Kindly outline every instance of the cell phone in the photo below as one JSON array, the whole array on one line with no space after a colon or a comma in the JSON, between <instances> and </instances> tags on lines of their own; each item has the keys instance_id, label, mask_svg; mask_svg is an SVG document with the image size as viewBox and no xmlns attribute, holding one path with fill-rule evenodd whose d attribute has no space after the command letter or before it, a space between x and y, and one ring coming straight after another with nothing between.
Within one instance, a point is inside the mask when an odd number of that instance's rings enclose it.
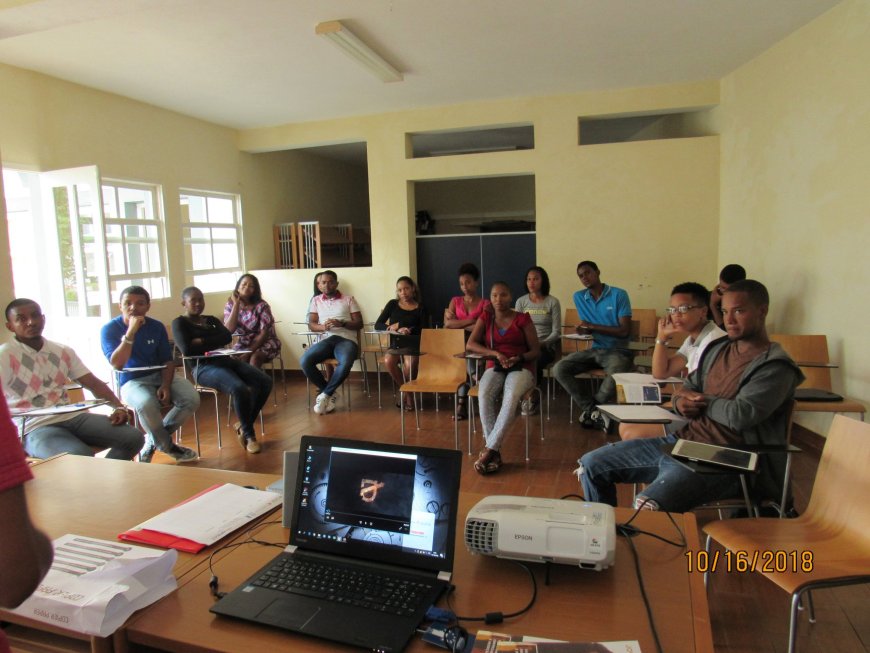
<instances>
[{"instance_id":1,"label":"cell phone","mask_svg":"<svg viewBox=\"0 0 870 653\"><path fill-rule=\"evenodd\" d=\"M753 472L757 469L758 457L757 453L682 439L678 439L671 453L672 456L698 462L724 466L747 472Z\"/></svg>"}]
</instances>

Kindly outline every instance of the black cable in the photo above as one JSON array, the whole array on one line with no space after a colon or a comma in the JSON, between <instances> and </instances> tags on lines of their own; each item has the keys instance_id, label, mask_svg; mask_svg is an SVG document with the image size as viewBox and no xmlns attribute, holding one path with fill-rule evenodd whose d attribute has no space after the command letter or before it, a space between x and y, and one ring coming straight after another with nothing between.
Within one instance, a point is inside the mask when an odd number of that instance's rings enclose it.
<instances>
[{"instance_id":1,"label":"black cable","mask_svg":"<svg viewBox=\"0 0 870 653\"><path fill-rule=\"evenodd\" d=\"M662 653L662 649L654 620L650 603L645 589L638 555L632 539L626 538L633 555L634 565L639 587L650 625L651 629L658 653Z\"/></svg>"},{"instance_id":2,"label":"black cable","mask_svg":"<svg viewBox=\"0 0 870 653\"><path fill-rule=\"evenodd\" d=\"M505 614L501 612L492 612L482 616L456 616L456 621L482 621L487 624L493 624L500 623L505 619L517 617L529 611L536 601L537 593L537 583L533 571L526 564L513 560L509 560L526 571L532 583L532 595L530 600L526 606L520 610L511 613ZM451 585L446 598L448 607L452 612L453 610L450 599L452 593L456 587Z\"/></svg>"},{"instance_id":3,"label":"black cable","mask_svg":"<svg viewBox=\"0 0 870 653\"><path fill-rule=\"evenodd\" d=\"M246 544L257 544L265 546L272 546L280 548L284 548L287 544L283 543L267 542L253 538L253 530L270 525L281 523L281 520L271 520L273 521L263 522L253 525L241 534L242 537L247 536L246 540L225 544L211 552L208 558L208 569L210 574L209 587L211 592L215 599L222 599L227 593L218 591L219 580L214 572L213 565L213 558L217 553Z\"/></svg>"}]
</instances>

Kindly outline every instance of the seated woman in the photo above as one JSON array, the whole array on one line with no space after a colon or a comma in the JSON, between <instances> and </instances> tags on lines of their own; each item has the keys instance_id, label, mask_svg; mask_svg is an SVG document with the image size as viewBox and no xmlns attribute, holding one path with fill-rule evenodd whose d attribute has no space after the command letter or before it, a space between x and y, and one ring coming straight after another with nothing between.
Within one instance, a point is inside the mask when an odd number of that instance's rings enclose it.
<instances>
[{"instance_id":1,"label":"seated woman","mask_svg":"<svg viewBox=\"0 0 870 653\"><path fill-rule=\"evenodd\" d=\"M224 309L224 324L229 331L239 337L234 348L248 350L252 353L242 355L241 360L259 368L265 363L275 358L280 353L281 343L274 331L274 321L269 304L263 300L259 282L255 275L245 274L238 279L234 292L228 299Z\"/></svg>"},{"instance_id":2,"label":"seated woman","mask_svg":"<svg viewBox=\"0 0 870 653\"><path fill-rule=\"evenodd\" d=\"M452 298L444 313L444 327L454 329L466 329L466 336L473 329L478 319L487 309L490 305L489 301L481 297L478 293L480 273L477 267L472 263L463 263L458 270L459 284L463 295ZM467 418L466 396L468 388L466 384L460 390L459 403L457 417L462 420ZM469 376L475 376L475 362L469 359L467 366Z\"/></svg>"},{"instance_id":3,"label":"seated woman","mask_svg":"<svg viewBox=\"0 0 870 653\"><path fill-rule=\"evenodd\" d=\"M536 367L536 381L538 386L542 385L544 369L555 360L561 343L561 306L559 300L550 295L550 281L546 270L539 266L532 266L526 273L525 282L528 293L516 299L515 310L529 315L534 325L539 340L541 351ZM522 414L534 414L539 410L534 398L522 403Z\"/></svg>"},{"instance_id":4,"label":"seated woman","mask_svg":"<svg viewBox=\"0 0 870 653\"><path fill-rule=\"evenodd\" d=\"M192 369L197 383L229 394L232 398L234 409L239 421L236 428L240 444L250 453L259 453L261 448L255 434L255 423L272 389L272 378L259 369L235 356L213 356L199 359ZM227 346L231 341L231 333L217 317L202 314L206 304L202 293L197 287L188 287L182 291L182 305L186 312L172 321L172 331L175 344L184 356L203 356L209 351Z\"/></svg>"},{"instance_id":5,"label":"seated woman","mask_svg":"<svg viewBox=\"0 0 870 653\"><path fill-rule=\"evenodd\" d=\"M391 348L400 347L415 351L419 350L419 342L421 330L429 326L429 316L420 302L419 290L415 282L409 276L401 276L396 283L397 298L389 301L375 322L375 330L388 330L398 335L406 336L399 343L397 338L391 336ZM400 353L386 353L385 358L385 365L397 387L401 386L406 380L399 368L400 359L404 359L403 364L408 372L408 381L416 376L416 369L419 356ZM409 411L414 409L412 396L409 392L404 399L404 409Z\"/></svg>"},{"instance_id":6,"label":"seated woman","mask_svg":"<svg viewBox=\"0 0 870 653\"><path fill-rule=\"evenodd\" d=\"M511 291L505 283L499 281L492 286L490 297L494 312L484 312L475 325L466 347L469 352L494 357L487 364L487 368L480 381L479 399L485 446L474 465L477 473L486 474L498 471L502 463L500 448L505 435L515 415L517 405L525 394L535 385L534 366L540 355L540 348L535 328L528 314L515 311L510 308L512 302ZM496 412L496 403L501 396L501 407Z\"/></svg>"}]
</instances>

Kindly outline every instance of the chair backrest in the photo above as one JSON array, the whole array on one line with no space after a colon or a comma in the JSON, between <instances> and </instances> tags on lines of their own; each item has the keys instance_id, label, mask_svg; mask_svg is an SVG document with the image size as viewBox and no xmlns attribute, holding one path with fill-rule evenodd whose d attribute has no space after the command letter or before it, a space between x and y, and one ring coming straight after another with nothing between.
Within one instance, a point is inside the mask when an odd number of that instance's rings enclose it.
<instances>
[{"instance_id":1,"label":"chair backrest","mask_svg":"<svg viewBox=\"0 0 870 653\"><path fill-rule=\"evenodd\" d=\"M830 363L829 358L826 335L807 335L771 334L770 340L781 345L793 360L801 362L824 363ZM799 386L832 391L831 374L830 368L820 367L800 367L806 378Z\"/></svg>"},{"instance_id":2,"label":"chair backrest","mask_svg":"<svg viewBox=\"0 0 870 653\"><path fill-rule=\"evenodd\" d=\"M861 540L866 541L870 535L870 476L867 472L870 467L870 424L840 415L835 415L823 449L810 500L804 518L819 524L823 528L849 531Z\"/></svg>"},{"instance_id":3,"label":"chair backrest","mask_svg":"<svg viewBox=\"0 0 870 653\"><path fill-rule=\"evenodd\" d=\"M575 333L575 328L579 323L580 319L576 308L566 308L564 317L562 327L564 333Z\"/></svg>"},{"instance_id":4,"label":"chair backrest","mask_svg":"<svg viewBox=\"0 0 870 653\"><path fill-rule=\"evenodd\" d=\"M466 378L466 360L454 357L465 350L464 329L423 329L421 334L419 366L417 380L429 382L462 384Z\"/></svg>"},{"instance_id":5,"label":"chair backrest","mask_svg":"<svg viewBox=\"0 0 870 653\"><path fill-rule=\"evenodd\" d=\"M645 338L654 338L657 333L657 317L655 309L648 309L632 308L632 319L633 327L632 338L642 340ZM634 323L637 322L637 332L634 334Z\"/></svg>"}]
</instances>

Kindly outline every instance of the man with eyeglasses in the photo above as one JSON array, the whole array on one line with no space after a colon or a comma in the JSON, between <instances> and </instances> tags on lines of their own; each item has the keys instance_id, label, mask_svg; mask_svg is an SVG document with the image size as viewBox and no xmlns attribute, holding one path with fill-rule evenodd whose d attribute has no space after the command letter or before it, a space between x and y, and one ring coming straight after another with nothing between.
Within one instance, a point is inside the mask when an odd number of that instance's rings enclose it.
<instances>
[{"instance_id":1,"label":"man with eyeglasses","mask_svg":"<svg viewBox=\"0 0 870 653\"><path fill-rule=\"evenodd\" d=\"M664 445L676 443L677 438L718 445L785 445L794 391L804 377L797 365L779 345L768 340L765 323L769 302L767 288L753 279L733 283L723 295L722 308L727 336L710 344L701 356L697 367L673 398L675 412L688 419L688 423L677 431L663 437L626 440L599 448L582 456L577 472L587 501L617 505L616 483L646 483L647 487L636 497L635 508L683 512L701 504L739 493L739 480L735 474L699 474L662 451ZM764 498L781 496L785 456L766 455L759 459L759 472L752 480L757 495Z\"/></svg>"},{"instance_id":2,"label":"man with eyeglasses","mask_svg":"<svg viewBox=\"0 0 870 653\"><path fill-rule=\"evenodd\" d=\"M721 307L722 298L725 292L733 283L743 280L747 278L746 270L740 264L728 264L721 269L719 276L719 280L713 291L710 294L709 305L711 318L720 328L724 325L722 316Z\"/></svg>"},{"instance_id":3,"label":"man with eyeglasses","mask_svg":"<svg viewBox=\"0 0 870 653\"><path fill-rule=\"evenodd\" d=\"M576 292L573 297L580 321L575 329L578 334L591 336L593 340L591 348L565 355L554 367L554 375L581 410L580 422L584 428L603 428L605 423L594 406L609 401L615 393L615 385L611 374L634 370L633 353L629 350L628 339L631 328L631 307L629 297L625 290L602 283L598 266L592 261L581 261L577 267L577 274L585 289ZM588 394L576 375L592 369L603 369L607 374L594 395Z\"/></svg>"},{"instance_id":4,"label":"man with eyeglasses","mask_svg":"<svg viewBox=\"0 0 870 653\"><path fill-rule=\"evenodd\" d=\"M669 305L666 310L666 317L660 318L652 358L652 375L659 379L691 373L695 370L702 353L710 343L726 335L715 323L707 318L709 298L710 294L703 285L693 282L680 283L672 289ZM624 440L645 437L657 437L661 435L661 429L658 425L621 423L619 429L619 435ZM687 337L680 348L673 356L669 356L668 341L677 333L686 333ZM675 422L685 424L686 420L679 418L675 414Z\"/></svg>"}]
</instances>

